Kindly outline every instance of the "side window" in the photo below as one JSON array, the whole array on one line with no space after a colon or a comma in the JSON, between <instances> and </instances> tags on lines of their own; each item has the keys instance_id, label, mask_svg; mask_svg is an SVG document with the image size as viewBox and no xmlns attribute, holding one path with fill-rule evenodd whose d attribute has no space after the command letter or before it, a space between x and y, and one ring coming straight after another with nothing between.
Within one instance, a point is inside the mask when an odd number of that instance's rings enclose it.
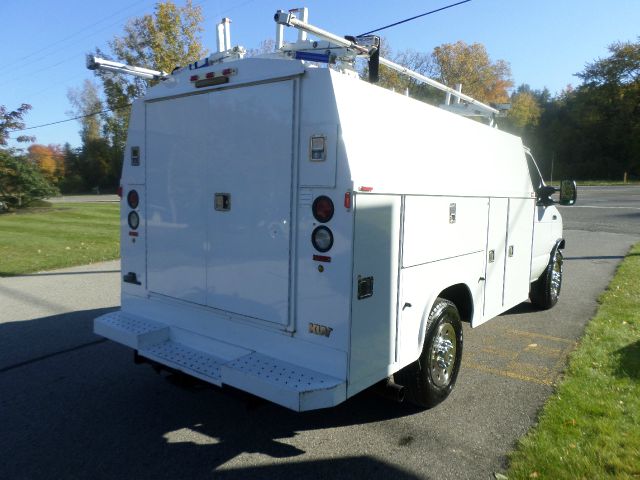
<instances>
[{"instance_id":1,"label":"side window","mask_svg":"<svg viewBox=\"0 0 640 480\"><path fill-rule=\"evenodd\" d=\"M545 184L541 175L537 165L531 154L528 152L524 152L526 153L527 163L533 187L536 191Z\"/></svg>"}]
</instances>

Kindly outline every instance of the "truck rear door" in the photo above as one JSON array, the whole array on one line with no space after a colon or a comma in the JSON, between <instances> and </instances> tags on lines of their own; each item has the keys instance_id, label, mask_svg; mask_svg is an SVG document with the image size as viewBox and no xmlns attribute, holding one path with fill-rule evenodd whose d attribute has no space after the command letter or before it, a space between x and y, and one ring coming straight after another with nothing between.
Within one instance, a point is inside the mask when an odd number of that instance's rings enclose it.
<instances>
[{"instance_id":1,"label":"truck rear door","mask_svg":"<svg viewBox=\"0 0 640 480\"><path fill-rule=\"evenodd\" d=\"M294 79L224 90L147 103L147 164L148 240L147 251L148 289L153 292L283 326L289 324L292 172L293 159Z\"/></svg>"},{"instance_id":2,"label":"truck rear door","mask_svg":"<svg viewBox=\"0 0 640 480\"><path fill-rule=\"evenodd\" d=\"M279 324L288 324L289 313L292 167L293 155L293 81L288 81L216 92L209 95L209 107L212 114L209 131L213 142L209 157L206 188L209 199L209 246L207 268L207 304L213 307ZM217 196L217 203L228 201L228 206L215 206Z\"/></svg>"}]
</instances>

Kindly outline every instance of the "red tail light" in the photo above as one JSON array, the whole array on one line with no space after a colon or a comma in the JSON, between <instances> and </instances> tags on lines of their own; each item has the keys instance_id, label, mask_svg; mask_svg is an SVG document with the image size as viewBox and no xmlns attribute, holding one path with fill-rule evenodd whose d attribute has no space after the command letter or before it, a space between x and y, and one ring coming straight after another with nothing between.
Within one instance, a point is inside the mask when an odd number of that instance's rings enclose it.
<instances>
[{"instance_id":1,"label":"red tail light","mask_svg":"<svg viewBox=\"0 0 640 480\"><path fill-rule=\"evenodd\" d=\"M329 197L325 196L318 196L314 201L312 207L313 215L315 219L321 223L325 223L329 221L333 217L334 211L334 205L332 201Z\"/></svg>"},{"instance_id":2,"label":"red tail light","mask_svg":"<svg viewBox=\"0 0 640 480\"><path fill-rule=\"evenodd\" d=\"M130 190L128 193L127 197L127 201L130 208L135 209L138 207L139 203L139 196L136 190Z\"/></svg>"}]
</instances>

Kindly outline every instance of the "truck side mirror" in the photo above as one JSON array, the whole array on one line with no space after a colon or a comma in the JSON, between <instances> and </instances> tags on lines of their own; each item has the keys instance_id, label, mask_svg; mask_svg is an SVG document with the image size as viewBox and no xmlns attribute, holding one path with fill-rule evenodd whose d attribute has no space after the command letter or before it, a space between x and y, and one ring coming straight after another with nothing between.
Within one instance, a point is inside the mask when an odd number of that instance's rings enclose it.
<instances>
[{"instance_id":1,"label":"truck side mirror","mask_svg":"<svg viewBox=\"0 0 640 480\"><path fill-rule=\"evenodd\" d=\"M564 205L567 206L575 204L577 197L577 186L575 180L562 180L560 184L560 196L559 201L560 205Z\"/></svg>"},{"instance_id":2,"label":"truck side mirror","mask_svg":"<svg viewBox=\"0 0 640 480\"><path fill-rule=\"evenodd\" d=\"M545 206L549 206L555 204L555 201L550 197L558 190L552 186L542 185L537 191L538 202Z\"/></svg>"}]
</instances>

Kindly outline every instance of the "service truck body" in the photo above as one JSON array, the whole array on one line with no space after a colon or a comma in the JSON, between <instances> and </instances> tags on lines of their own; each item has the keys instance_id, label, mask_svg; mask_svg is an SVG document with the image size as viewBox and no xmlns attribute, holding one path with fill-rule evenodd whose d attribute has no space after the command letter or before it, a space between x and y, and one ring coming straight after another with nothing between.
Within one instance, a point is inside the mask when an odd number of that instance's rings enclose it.
<instances>
[{"instance_id":1,"label":"service truck body","mask_svg":"<svg viewBox=\"0 0 640 480\"><path fill-rule=\"evenodd\" d=\"M133 104L122 179L124 196L134 189L140 198L135 209L122 200L122 310L96 318L95 332L135 349L139 356L218 385L230 385L299 411L333 406L416 361L423 349L429 313L437 297L449 298L474 327L528 299L530 284L541 276L562 234L561 218L555 207L538 205L520 138L330 69L291 59L255 58L182 69L153 88ZM316 198L329 196L335 208L329 221L319 222L311 210ZM331 244L327 251L318 251L311 238L318 227L330 230ZM197 85L210 72L228 79L217 85ZM135 210L140 224L132 229L128 218Z\"/></svg>"}]
</instances>

